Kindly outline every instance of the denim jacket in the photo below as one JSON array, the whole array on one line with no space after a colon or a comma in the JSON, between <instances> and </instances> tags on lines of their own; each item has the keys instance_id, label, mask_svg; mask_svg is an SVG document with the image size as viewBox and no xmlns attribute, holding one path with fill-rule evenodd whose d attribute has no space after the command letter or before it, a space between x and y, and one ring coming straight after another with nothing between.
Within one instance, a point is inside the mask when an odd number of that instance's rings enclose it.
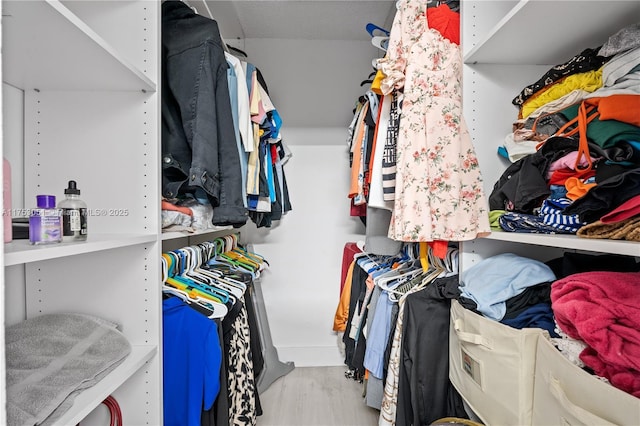
<instances>
[{"instance_id":1,"label":"denim jacket","mask_svg":"<svg viewBox=\"0 0 640 426\"><path fill-rule=\"evenodd\" d=\"M242 184L239 154L237 148L227 78L227 64L217 23L213 20L198 15L181 1L164 1L162 7L162 194L165 198L174 198L179 194L193 192L200 188L204 190L213 207L213 224L240 226L246 222L248 215L242 199Z\"/></svg>"}]
</instances>

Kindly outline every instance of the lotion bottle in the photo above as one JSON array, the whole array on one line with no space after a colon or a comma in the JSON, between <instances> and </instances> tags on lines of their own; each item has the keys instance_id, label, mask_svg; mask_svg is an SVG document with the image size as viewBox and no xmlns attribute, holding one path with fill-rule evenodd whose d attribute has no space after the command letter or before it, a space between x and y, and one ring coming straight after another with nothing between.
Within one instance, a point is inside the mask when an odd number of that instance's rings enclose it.
<instances>
[{"instance_id":1,"label":"lotion bottle","mask_svg":"<svg viewBox=\"0 0 640 426\"><path fill-rule=\"evenodd\" d=\"M64 191L65 199L58 203L58 208L62 210L63 241L82 241L87 239L87 206L85 202L80 199L80 191L77 187L76 181L70 180L67 187Z\"/></svg>"},{"instance_id":2,"label":"lotion bottle","mask_svg":"<svg viewBox=\"0 0 640 426\"><path fill-rule=\"evenodd\" d=\"M58 243L62 241L62 220L61 211L55 207L55 196L51 195L37 195L37 208L32 210L29 220L29 237L30 243L36 245Z\"/></svg>"}]
</instances>

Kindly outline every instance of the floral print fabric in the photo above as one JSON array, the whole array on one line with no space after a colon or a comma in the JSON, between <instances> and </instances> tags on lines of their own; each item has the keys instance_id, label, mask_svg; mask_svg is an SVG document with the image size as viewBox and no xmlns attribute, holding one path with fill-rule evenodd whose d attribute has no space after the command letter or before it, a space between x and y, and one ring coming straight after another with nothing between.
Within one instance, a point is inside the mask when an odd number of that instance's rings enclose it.
<instances>
[{"instance_id":1,"label":"floral print fabric","mask_svg":"<svg viewBox=\"0 0 640 426\"><path fill-rule=\"evenodd\" d=\"M438 240L463 241L486 235L490 230L487 206L479 164L462 114L461 91L462 58L459 46L444 38L437 30L428 27L426 15L426 0L399 0L386 56L377 63L386 76L380 86L384 94L404 89L397 145L397 158L395 204L388 235L392 239L409 242L421 242Z\"/></svg>"}]
</instances>

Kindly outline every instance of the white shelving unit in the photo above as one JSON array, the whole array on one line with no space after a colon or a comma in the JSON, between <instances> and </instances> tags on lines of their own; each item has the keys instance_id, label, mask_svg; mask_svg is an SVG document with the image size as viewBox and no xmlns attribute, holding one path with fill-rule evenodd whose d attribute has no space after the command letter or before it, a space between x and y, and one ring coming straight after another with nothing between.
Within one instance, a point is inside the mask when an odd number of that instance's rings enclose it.
<instances>
[{"instance_id":1,"label":"white shelving unit","mask_svg":"<svg viewBox=\"0 0 640 426\"><path fill-rule=\"evenodd\" d=\"M85 391L75 399L72 408L63 416L59 419L58 423L62 425L70 425L77 424L83 420L92 410L95 405L95 401L102 401L112 393L135 373L147 362L157 354L158 348L155 346L134 346L130 354L123 363L111 372L108 381L102 381Z\"/></svg>"},{"instance_id":2,"label":"white shelving unit","mask_svg":"<svg viewBox=\"0 0 640 426\"><path fill-rule=\"evenodd\" d=\"M11 168L21 174L12 176L12 191L21 195L25 205L12 208L33 208L36 194L50 194L61 200L68 180L75 180L90 210L88 241L31 247L25 239L4 244L2 293L1 304L22 294L23 303L7 303L4 313L6 324L46 313L59 312L89 313L117 323L134 348L123 363L95 386L78 395L73 406L58 424L102 424L104 413L96 409L109 394L118 399L128 425L157 425L162 423L161 296L159 283L161 270L159 137L160 98L159 89L160 3L142 0L108 1L19 0L2 2L2 86L22 91L21 104L3 95L3 130L21 120L23 129L20 140L13 137L3 140L4 148L22 155ZM0 424L7 418L3 403L0 409ZM1 367L3 396L5 367L3 358Z\"/></svg>"},{"instance_id":3,"label":"white shelving unit","mask_svg":"<svg viewBox=\"0 0 640 426\"><path fill-rule=\"evenodd\" d=\"M517 118L517 110L510 102L526 86L538 80L550 67L567 61L587 48L595 48L603 44L612 35L624 27L637 22L640 15L640 1L555 1L513 0L503 1L481 0L467 0L462 3L461 25L464 69L464 114L471 133L482 170L487 197L509 163L497 154L497 148L503 144L505 136L512 131L512 124ZM460 243L460 256L461 270L465 270L477 263L496 254L510 252L542 261L554 259L568 251L583 252L587 254L613 254L640 258L640 242L588 239L570 235L549 235L498 232L486 238ZM582 391L588 396L593 390L587 388Z\"/></svg>"},{"instance_id":4,"label":"white shelving unit","mask_svg":"<svg viewBox=\"0 0 640 426\"><path fill-rule=\"evenodd\" d=\"M3 81L18 87L35 88L42 90L139 90L156 91L155 82L127 60L122 53L113 47L64 4L57 0L44 1L6 1L3 14L3 28L8 36L4 47L5 63L10 63L3 75ZM12 43L12 39L19 40L19 43ZM34 35L35 28L38 34Z\"/></svg>"},{"instance_id":5,"label":"white shelving unit","mask_svg":"<svg viewBox=\"0 0 640 426\"><path fill-rule=\"evenodd\" d=\"M231 226L226 227L219 227L219 229L215 229L203 230L192 232L187 232L171 231L162 233L162 240L165 241L201 236L205 236L208 238L214 239L220 236L228 235L230 233L235 229Z\"/></svg>"},{"instance_id":6,"label":"white shelving unit","mask_svg":"<svg viewBox=\"0 0 640 426\"><path fill-rule=\"evenodd\" d=\"M488 195L509 163L497 155L497 149L503 142L517 116L517 110L510 101L527 85L537 80L552 66L565 62L586 48L594 48L601 45L618 30L637 21L640 14L640 3L627 1L557 1L552 3L532 0L506 1L471 0L463 2L461 25L464 69L464 112L478 155L483 174L485 191ZM505 248L517 249L520 244L523 252L543 251L547 256L569 250L617 254L640 257L640 244L626 241L584 239L573 235L545 235L493 232L489 237L462 245L462 268L467 268L477 261ZM580 25L567 25L567 18L580 23Z\"/></svg>"},{"instance_id":7,"label":"white shelving unit","mask_svg":"<svg viewBox=\"0 0 640 426\"><path fill-rule=\"evenodd\" d=\"M28 240L16 240L9 243L5 244L4 266L9 266L77 255L100 251L125 247L141 244L154 242L157 236L151 235L127 235L105 234L99 234L97 235L91 235L86 242L76 243L72 242L53 245L31 245Z\"/></svg>"},{"instance_id":8,"label":"white shelving unit","mask_svg":"<svg viewBox=\"0 0 640 426\"><path fill-rule=\"evenodd\" d=\"M545 246L573 250L581 250L591 252L607 252L630 256L640 257L640 244L630 241L619 240L589 239L578 237L574 235L570 235L522 234L498 231L493 233L486 239L496 241L511 242L521 244Z\"/></svg>"},{"instance_id":9,"label":"white shelving unit","mask_svg":"<svg viewBox=\"0 0 640 426\"><path fill-rule=\"evenodd\" d=\"M469 1L465 6L465 14L471 14L470 27L465 29L465 47L464 64L507 64L554 65L562 63L579 53L585 48L599 46L619 29L638 21L638 2L623 0L612 0L554 1L553 5L537 0L505 1L490 1ZM493 27L478 30L476 20L483 22L497 22ZM569 25L569 22L579 22L579 25Z\"/></svg>"}]
</instances>

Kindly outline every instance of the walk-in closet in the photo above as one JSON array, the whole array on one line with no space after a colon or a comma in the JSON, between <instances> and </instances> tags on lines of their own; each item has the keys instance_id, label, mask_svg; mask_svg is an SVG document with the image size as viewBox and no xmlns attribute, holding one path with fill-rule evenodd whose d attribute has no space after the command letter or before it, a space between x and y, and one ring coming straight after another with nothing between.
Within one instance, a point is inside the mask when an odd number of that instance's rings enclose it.
<instances>
[{"instance_id":1,"label":"walk-in closet","mask_svg":"<svg viewBox=\"0 0 640 426\"><path fill-rule=\"evenodd\" d=\"M2 289L0 296L0 425L246 425L279 426L640 424L640 52L640 2L629 0L232 0L1 0L3 203Z\"/></svg>"}]
</instances>

